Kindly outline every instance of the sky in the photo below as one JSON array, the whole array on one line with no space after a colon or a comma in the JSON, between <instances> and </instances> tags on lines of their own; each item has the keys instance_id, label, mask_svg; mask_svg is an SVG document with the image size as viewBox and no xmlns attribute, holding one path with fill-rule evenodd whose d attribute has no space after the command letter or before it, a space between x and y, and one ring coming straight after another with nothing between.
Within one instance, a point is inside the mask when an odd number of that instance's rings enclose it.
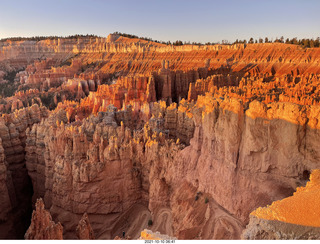
<instances>
[{"instance_id":1,"label":"sky","mask_svg":"<svg viewBox=\"0 0 320 244\"><path fill-rule=\"evenodd\" d=\"M161 41L174 41L178 40L194 42L218 42L223 40L234 41L238 39L262 38L266 37L275 39L283 36L287 38L315 38L320 36L320 0L231 0L157 0L49 0L0 0L0 38L13 37L47 36L51 35L64 36L76 34L93 34L106 37L110 33L117 31Z\"/></svg>"}]
</instances>

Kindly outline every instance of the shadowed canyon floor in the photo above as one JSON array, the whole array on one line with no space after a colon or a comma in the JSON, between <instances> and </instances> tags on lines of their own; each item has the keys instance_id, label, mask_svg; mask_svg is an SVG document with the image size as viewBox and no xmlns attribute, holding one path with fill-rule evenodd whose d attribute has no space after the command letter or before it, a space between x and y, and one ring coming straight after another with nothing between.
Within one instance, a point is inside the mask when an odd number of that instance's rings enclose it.
<instances>
[{"instance_id":1,"label":"shadowed canyon floor","mask_svg":"<svg viewBox=\"0 0 320 244\"><path fill-rule=\"evenodd\" d=\"M82 38L33 41L0 41L0 81L1 89L0 110L2 114L0 122L0 238L53 239L139 239L142 230L146 229L179 239L270 239L319 238L317 227L313 222L309 225L310 235L299 235L307 223L290 221L296 216L270 220L268 212L281 209L281 217L291 211L290 207L280 207L276 201L281 200L281 206L294 197L296 202L303 201L298 195L303 186L316 192L320 185L312 183L320 167L320 48L303 48L299 46L280 43L222 45L193 45L173 46L111 34L106 38ZM296 225L297 235L288 236L286 232L292 224ZM316 196L311 192L302 198L307 201ZM255 209L272 204L267 210ZM280 230L273 235L275 228Z\"/></svg>"}]
</instances>

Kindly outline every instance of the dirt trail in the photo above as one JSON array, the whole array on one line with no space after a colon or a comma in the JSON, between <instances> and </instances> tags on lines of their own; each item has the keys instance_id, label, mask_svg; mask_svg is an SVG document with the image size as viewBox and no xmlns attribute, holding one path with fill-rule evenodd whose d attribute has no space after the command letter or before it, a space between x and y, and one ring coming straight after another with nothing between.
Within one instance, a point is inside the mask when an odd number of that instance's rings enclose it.
<instances>
[{"instance_id":1,"label":"dirt trail","mask_svg":"<svg viewBox=\"0 0 320 244\"><path fill-rule=\"evenodd\" d=\"M217 240L226 239L235 239L240 236L243 229L240 227L241 223L236 219L230 215L226 214L226 210L225 210L211 198L206 212L205 220L206 222L201 231L200 235L202 239L219 239Z\"/></svg>"},{"instance_id":2,"label":"dirt trail","mask_svg":"<svg viewBox=\"0 0 320 244\"><path fill-rule=\"evenodd\" d=\"M126 236L130 236L132 240L133 239L137 239L139 237L142 230L148 227L148 220L151 219L151 215L148 209L144 206L140 204L135 204L119 217L115 222L111 230L111 239L114 239L116 235L117 236L122 237L122 234L124 230Z\"/></svg>"},{"instance_id":3,"label":"dirt trail","mask_svg":"<svg viewBox=\"0 0 320 244\"><path fill-rule=\"evenodd\" d=\"M151 229L151 230L155 232L156 231L160 232L161 234L165 234L171 236L173 236L172 221L172 215L170 209L166 208L160 208L156 213L153 221L153 225Z\"/></svg>"}]
</instances>

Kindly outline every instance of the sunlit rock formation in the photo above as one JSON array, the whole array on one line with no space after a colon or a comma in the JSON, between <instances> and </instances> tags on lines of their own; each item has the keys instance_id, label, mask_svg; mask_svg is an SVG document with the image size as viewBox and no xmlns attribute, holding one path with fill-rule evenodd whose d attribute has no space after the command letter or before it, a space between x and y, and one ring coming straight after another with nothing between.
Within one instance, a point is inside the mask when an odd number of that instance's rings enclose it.
<instances>
[{"instance_id":1,"label":"sunlit rock formation","mask_svg":"<svg viewBox=\"0 0 320 244\"><path fill-rule=\"evenodd\" d=\"M190 45L174 46L112 34L105 38L66 38L37 41L8 41L0 43L0 82L5 81L6 89L1 89L0 110L3 114L0 120L0 191L3 197L0 202L0 238L13 238L27 229L17 224L22 218L28 226L31 219L31 208L38 198L42 198L53 220L62 224L64 239L113 239L117 237L124 239L138 239L144 228L180 239L238 239L251 218L250 213L254 210L290 196L296 188L305 184L310 171L320 168L319 131L320 127L319 48L302 48L298 46L279 43L222 45ZM44 225L36 238L53 238ZM269 224L270 219L257 219L253 220ZM37 226L37 218L33 217L31 226Z\"/></svg>"},{"instance_id":2,"label":"sunlit rock formation","mask_svg":"<svg viewBox=\"0 0 320 244\"><path fill-rule=\"evenodd\" d=\"M320 237L319 207L320 176L320 170L318 169L312 172L310 176L310 180L305 187L299 187L293 195L285 199L274 202L269 206L257 209L250 214L250 222L243 234L243 238L248 239L319 239Z\"/></svg>"},{"instance_id":3,"label":"sunlit rock formation","mask_svg":"<svg viewBox=\"0 0 320 244\"><path fill-rule=\"evenodd\" d=\"M163 235L158 232L155 233L150 230L146 229L144 229L141 233L141 235L139 239L142 240L176 240L176 238L168 236L169 235Z\"/></svg>"}]
</instances>

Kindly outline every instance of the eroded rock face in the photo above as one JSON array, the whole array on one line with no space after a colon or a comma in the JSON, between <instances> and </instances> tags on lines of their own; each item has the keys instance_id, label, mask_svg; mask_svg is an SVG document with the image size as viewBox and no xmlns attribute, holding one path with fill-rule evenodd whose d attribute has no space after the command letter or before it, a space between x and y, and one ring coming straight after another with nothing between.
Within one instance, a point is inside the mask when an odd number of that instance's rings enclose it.
<instances>
[{"instance_id":1,"label":"eroded rock face","mask_svg":"<svg viewBox=\"0 0 320 244\"><path fill-rule=\"evenodd\" d=\"M242 234L242 239L249 240L319 240L320 236L320 228L318 227L307 226L299 225L292 224L279 221L273 220L260 219L254 216L250 216L250 221L245 230Z\"/></svg>"},{"instance_id":2,"label":"eroded rock face","mask_svg":"<svg viewBox=\"0 0 320 244\"><path fill-rule=\"evenodd\" d=\"M251 211L256 208L290 195L298 184L303 184L302 173L315 167L319 167L315 152L302 151L301 143L315 141L314 134L310 138L306 128L307 117L312 118L313 106L305 107L288 103L274 103L268 108L262 103L256 101L249 104L249 108L245 111L241 99L220 100L208 96L199 98L194 106L181 103L178 108L155 105L149 122L155 126L146 125L142 131L135 131L116 121L119 112L101 113L88 119L68 125L65 110L60 110L42 123L33 126L32 130L28 131L27 156L27 166L34 185L36 197L43 197L50 208L51 214L65 226L69 238L73 237L74 225L62 215L78 216L84 213L109 216L113 214L120 216L136 203L146 204L156 222L163 222L154 229L158 228L181 239L215 238L220 239L239 239ZM183 116L193 120L195 127L193 137L187 147L163 134L167 127L169 134L178 132L177 126L173 126L179 118L171 115L179 113ZM104 232L99 228L99 222L93 221L92 227L96 234ZM108 225L115 226L118 217ZM204 195L195 200L199 192ZM160 115L165 114L162 124ZM209 202L205 203L207 197Z\"/></svg>"},{"instance_id":3,"label":"eroded rock face","mask_svg":"<svg viewBox=\"0 0 320 244\"><path fill-rule=\"evenodd\" d=\"M256 208L289 196L297 186L305 184L305 174L320 167L319 135L319 57L317 49L304 50L297 46L282 44L221 45L205 46L185 45L178 47L112 35L106 39L64 39L35 42L11 42L1 43L0 66L6 64L6 60L13 60L7 70L27 67L13 78L21 84L21 91L1 101L0 110L9 112L22 107L26 108L0 118L0 182L4 183L0 188L3 198L0 203L3 208L0 218L7 221L5 225L0 224L1 229L14 226L14 221L8 222L9 214L23 212L18 204L30 201L31 192L25 191L28 184L27 170L32 181L33 189L33 202L42 197L54 220L61 222L64 228L64 238L76 239L76 227L82 215L86 212L96 238L113 239L124 231L132 238L137 238L150 219L154 222L152 230L182 239L239 239L241 232L249 220L249 213ZM91 232L85 217L77 233L90 238ZM49 113L41 103L52 109L57 108ZM35 62L42 54L46 59Z\"/></svg>"},{"instance_id":4,"label":"eroded rock face","mask_svg":"<svg viewBox=\"0 0 320 244\"><path fill-rule=\"evenodd\" d=\"M36 208L33 213L32 216L31 224L25 235L25 239L30 240L62 240L63 238L63 228L61 224L59 223L54 223L50 214L47 210L45 210L44 204L42 199L38 199L36 203Z\"/></svg>"},{"instance_id":5,"label":"eroded rock face","mask_svg":"<svg viewBox=\"0 0 320 244\"><path fill-rule=\"evenodd\" d=\"M78 238L81 240L94 240L94 234L89 221L88 215L85 213L82 217L76 229Z\"/></svg>"},{"instance_id":6,"label":"eroded rock face","mask_svg":"<svg viewBox=\"0 0 320 244\"><path fill-rule=\"evenodd\" d=\"M24 149L26 141L26 129L39 122L43 118L47 116L47 109L34 104L32 107L21 109L9 115L3 115L0 119L0 133L2 153L1 154L1 175L2 183L1 193L3 197L2 208L3 231L1 231L0 238L22 238L24 232L29 224L28 218L29 219L32 211L30 203L32 195L32 188L25 164L25 153Z\"/></svg>"},{"instance_id":7,"label":"eroded rock face","mask_svg":"<svg viewBox=\"0 0 320 244\"><path fill-rule=\"evenodd\" d=\"M63 125L67 122L66 113L61 109L56 115L51 117L43 123L35 125L28 133L30 139L26 146L28 160L27 164L35 191L35 198L43 197L52 214L56 219L60 219L67 232L73 227L73 222L66 226L62 218L67 214L82 215L85 211L89 214L102 215L122 213L141 198L139 171L135 170L133 158L133 151L139 144L133 142L130 131L123 126L114 126L114 114L105 113L99 117L93 117L77 125ZM71 229L70 237L74 238L75 230ZM92 222L94 228L98 223Z\"/></svg>"},{"instance_id":8,"label":"eroded rock face","mask_svg":"<svg viewBox=\"0 0 320 244\"><path fill-rule=\"evenodd\" d=\"M5 157L4 150L2 144L2 139L0 139L0 192L1 196L0 205L1 212L0 217L1 223L7 223L4 225L5 224L0 224L1 231L2 229L4 233L0 236L1 238L5 238L5 232L9 232L10 228L10 227L5 228L5 225L9 225L8 222L8 218L12 207L9 194L10 186L7 185L7 182L10 182L10 179L7 178L11 176L9 175L8 177L7 162L5 161Z\"/></svg>"},{"instance_id":9,"label":"eroded rock face","mask_svg":"<svg viewBox=\"0 0 320 244\"><path fill-rule=\"evenodd\" d=\"M318 209L319 202L320 180L320 170L317 169L312 171L310 178L305 187L299 187L293 195L287 198L273 202L270 206L258 208L250 214L250 222L243 233L242 238L247 239L319 239L320 235L319 207Z\"/></svg>"},{"instance_id":10,"label":"eroded rock face","mask_svg":"<svg viewBox=\"0 0 320 244\"><path fill-rule=\"evenodd\" d=\"M196 187L196 191L207 192L216 202L240 221L240 234L243 227L248 221L249 213L257 206L264 206L274 201L291 195L296 187L304 183L303 172L319 167L316 150L312 152L304 150L301 148L309 148L303 144L311 140L316 134L307 133L311 128L307 125L307 121L311 120L313 115L307 111L312 111L316 108L312 106L305 107L289 103L273 103L268 108L260 102L251 102L248 110L244 110L241 100L219 100L199 97L197 106L193 110L195 125L194 137L190 140L190 146L181 151L172 163L157 165L158 170L156 174L164 178L168 188L174 189L175 182L187 181ZM170 203L174 206L173 198L170 198ZM159 186L155 189L167 189ZM156 194L161 200L162 195ZM177 206L181 206L181 201L178 202ZM177 212L172 216L177 217ZM154 200L150 197L150 203ZM233 225L237 222L233 220Z\"/></svg>"}]
</instances>

